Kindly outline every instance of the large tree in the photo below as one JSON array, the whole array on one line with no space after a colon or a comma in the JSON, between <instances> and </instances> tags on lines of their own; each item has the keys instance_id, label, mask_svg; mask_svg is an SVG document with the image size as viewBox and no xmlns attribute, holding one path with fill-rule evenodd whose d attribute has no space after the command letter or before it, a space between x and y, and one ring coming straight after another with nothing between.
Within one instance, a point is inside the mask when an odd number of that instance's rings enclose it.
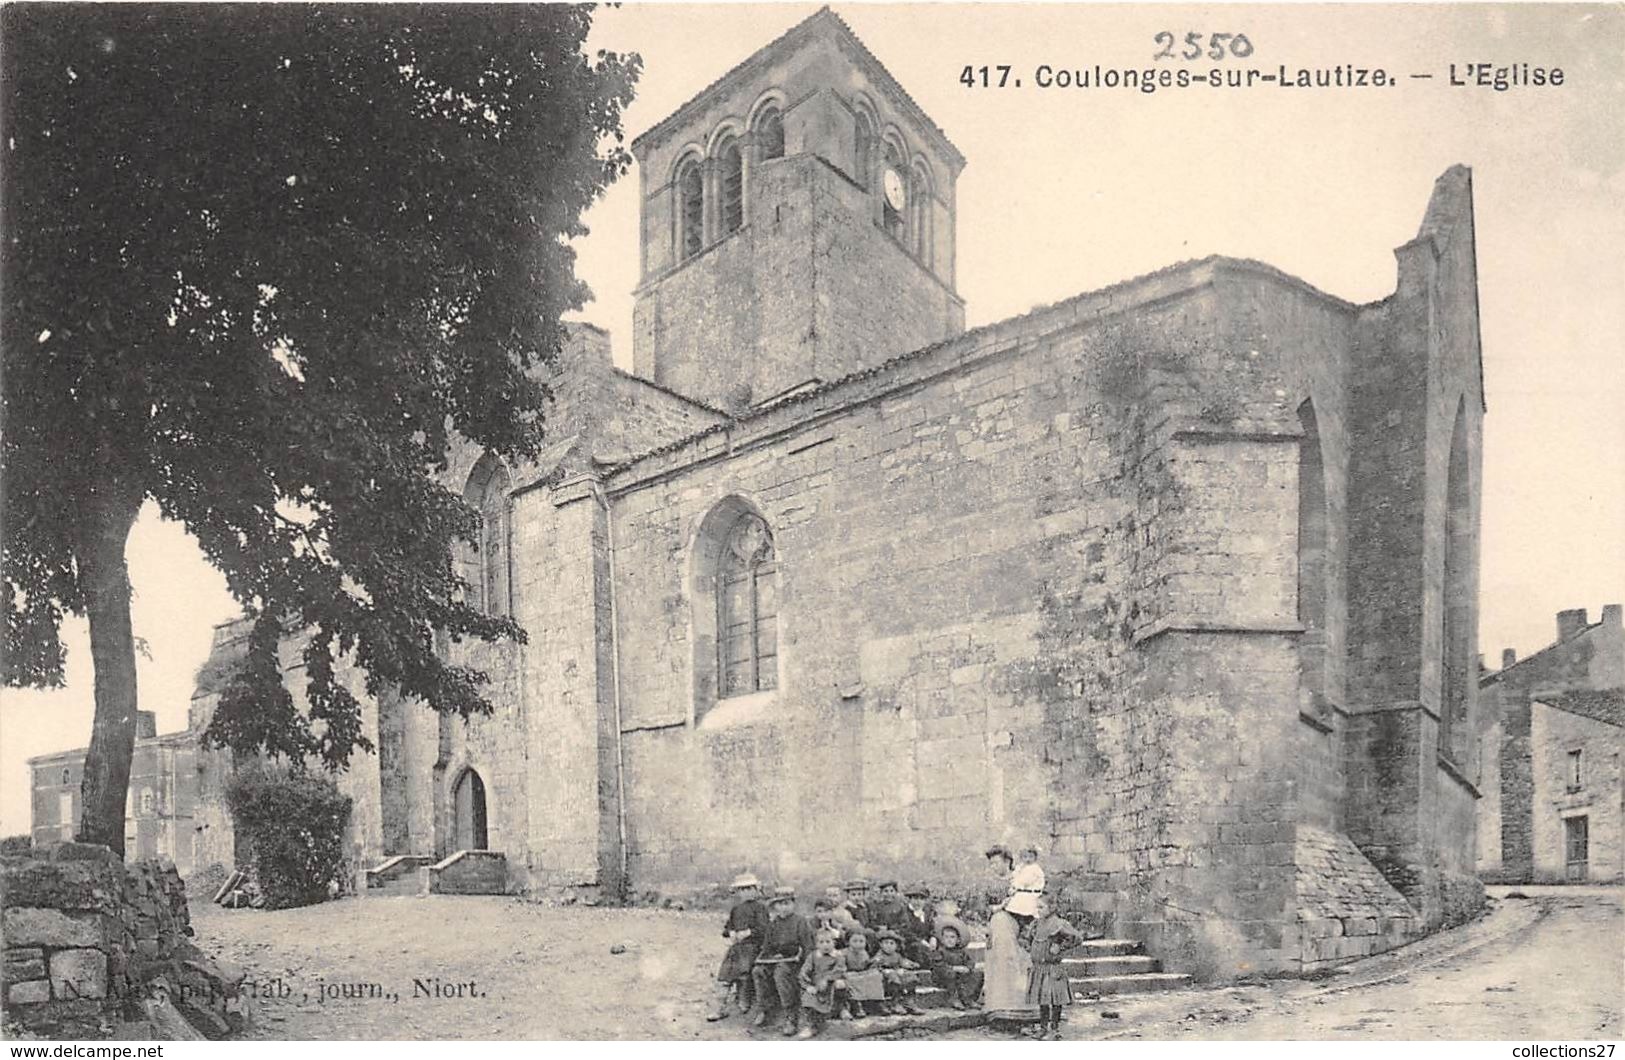
<instances>
[{"instance_id":1,"label":"large tree","mask_svg":"<svg viewBox=\"0 0 1625 1060\"><path fill-rule=\"evenodd\" d=\"M638 71L636 57L582 54L591 9L551 5L339 6L32 5L4 8L3 431L0 441L6 683L45 686L63 681L63 618L88 615L95 677L95 717L84 774L80 838L123 850L123 816L138 705L125 541L145 501L186 526L256 621L249 657L211 730L236 747L343 765L364 740L358 703L334 674L340 659L354 657L374 693L388 687L456 715L488 711L480 673L448 664L433 650L437 630L455 638L519 637L516 624L461 604L452 548L477 534L478 515L436 480L455 435L507 457L534 455L542 441L545 366L561 344L560 315L584 303L568 239L582 234L581 213L627 165L619 123ZM282 631L307 628L308 711L294 710L274 658Z\"/></svg>"}]
</instances>

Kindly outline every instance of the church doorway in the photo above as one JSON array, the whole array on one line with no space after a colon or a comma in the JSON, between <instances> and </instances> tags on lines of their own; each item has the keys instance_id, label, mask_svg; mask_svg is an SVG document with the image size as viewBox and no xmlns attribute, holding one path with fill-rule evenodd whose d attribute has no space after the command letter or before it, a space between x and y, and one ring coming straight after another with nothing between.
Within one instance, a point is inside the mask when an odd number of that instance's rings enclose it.
<instances>
[{"instance_id":1,"label":"church doorway","mask_svg":"<svg viewBox=\"0 0 1625 1060\"><path fill-rule=\"evenodd\" d=\"M473 768L468 768L458 779L453 792L454 820L454 850L487 850L488 846L486 792L483 780Z\"/></svg>"}]
</instances>

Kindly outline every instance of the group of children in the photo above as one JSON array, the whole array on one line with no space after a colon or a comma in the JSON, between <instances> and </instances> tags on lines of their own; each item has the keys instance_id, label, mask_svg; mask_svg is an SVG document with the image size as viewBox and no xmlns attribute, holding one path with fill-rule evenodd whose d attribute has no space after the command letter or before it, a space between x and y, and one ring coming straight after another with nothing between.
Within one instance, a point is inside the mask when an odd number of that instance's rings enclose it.
<instances>
[{"instance_id":1,"label":"group of children","mask_svg":"<svg viewBox=\"0 0 1625 1060\"><path fill-rule=\"evenodd\" d=\"M859 1019L878 1014L921 1013L913 998L914 987L925 978L942 988L956 1009L974 1007L982 988L982 976L967 948L971 935L950 900L931 908L928 889L915 886L901 892L895 880L879 882L874 898L866 879L828 888L814 904L811 917L797 912L795 889L781 886L764 902L759 879L744 873L731 883L735 898L722 934L732 943L718 971L716 1007L709 1020L726 1019L730 997L761 1026L778 1017L785 1036L813 1038L830 1018Z\"/></svg>"}]
</instances>

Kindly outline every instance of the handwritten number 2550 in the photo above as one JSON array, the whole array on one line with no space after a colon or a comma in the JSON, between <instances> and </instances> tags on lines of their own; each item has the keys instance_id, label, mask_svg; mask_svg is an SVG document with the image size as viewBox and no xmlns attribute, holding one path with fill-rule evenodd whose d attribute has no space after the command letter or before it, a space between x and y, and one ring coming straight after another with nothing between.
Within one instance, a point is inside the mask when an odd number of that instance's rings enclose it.
<instances>
[{"instance_id":1,"label":"handwritten number 2550","mask_svg":"<svg viewBox=\"0 0 1625 1060\"><path fill-rule=\"evenodd\" d=\"M1230 56L1237 58L1246 58L1253 54L1254 48L1250 41L1244 34L1213 33L1207 35L1206 55L1210 60L1218 61ZM1183 48L1175 54L1176 39L1173 33L1165 31L1155 34L1154 41L1163 46L1153 57L1158 60L1179 58L1189 61L1201 58L1204 54L1203 33L1192 31L1185 35Z\"/></svg>"}]
</instances>

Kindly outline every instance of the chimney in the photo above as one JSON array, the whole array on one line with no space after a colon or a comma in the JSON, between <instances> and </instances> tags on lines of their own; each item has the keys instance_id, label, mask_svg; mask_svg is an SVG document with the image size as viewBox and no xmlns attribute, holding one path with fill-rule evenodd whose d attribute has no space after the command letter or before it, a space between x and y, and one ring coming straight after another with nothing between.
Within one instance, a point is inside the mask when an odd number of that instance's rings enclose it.
<instances>
[{"instance_id":1,"label":"chimney","mask_svg":"<svg viewBox=\"0 0 1625 1060\"><path fill-rule=\"evenodd\" d=\"M1507 648L1502 650L1501 663L1501 668L1506 669L1511 667L1517 662L1517 654L1515 649Z\"/></svg>"},{"instance_id":2,"label":"chimney","mask_svg":"<svg viewBox=\"0 0 1625 1060\"><path fill-rule=\"evenodd\" d=\"M1622 619L1622 606L1616 603L1603 606L1600 622L1604 624L1618 627L1625 623Z\"/></svg>"},{"instance_id":3,"label":"chimney","mask_svg":"<svg viewBox=\"0 0 1625 1060\"><path fill-rule=\"evenodd\" d=\"M1558 641L1565 641L1576 635L1588 625L1588 614L1585 608L1561 611L1557 613Z\"/></svg>"},{"instance_id":4,"label":"chimney","mask_svg":"<svg viewBox=\"0 0 1625 1060\"><path fill-rule=\"evenodd\" d=\"M156 737L156 714L152 711L137 711L136 739Z\"/></svg>"}]
</instances>

